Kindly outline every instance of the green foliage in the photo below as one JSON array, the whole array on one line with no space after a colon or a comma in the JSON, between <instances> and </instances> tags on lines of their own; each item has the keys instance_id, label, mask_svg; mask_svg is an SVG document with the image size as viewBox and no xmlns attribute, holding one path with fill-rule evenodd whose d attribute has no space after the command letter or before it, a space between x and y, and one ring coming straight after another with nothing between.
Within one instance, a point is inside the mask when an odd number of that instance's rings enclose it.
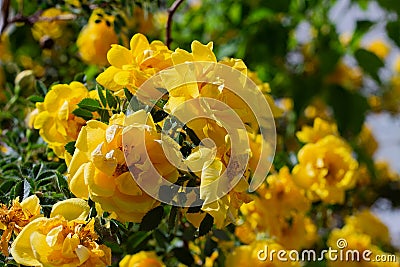
<instances>
[{"instance_id":1,"label":"green foliage","mask_svg":"<svg viewBox=\"0 0 400 267\"><path fill-rule=\"evenodd\" d=\"M373 180L378 178L372 156L357 145L357 139L367 116L372 111L368 101L372 91L364 84L350 88L331 79L341 64L349 58L354 61L348 65L362 69L361 83L371 78L379 89L376 94L389 90L389 83L380 73L386 67L385 61L362 45L363 37L379 23L371 20L359 20L347 44L343 42L335 24L328 15L336 1L268 1L204 0L197 6L186 0L174 16L172 49L179 47L189 50L192 40L198 40L203 43L214 42L214 50L218 58L229 57L241 58L251 70L256 71L261 79L270 84L272 96L276 99L293 98L293 108L275 121L279 138L273 164L276 171L287 165L291 170L296 163L296 153L301 145L294 135L302 126L312 124L313 118L306 116L306 111L315 100L321 100L332 113L341 135L352 145L359 164L365 164ZM128 26L121 13L131 17L136 7L142 7L147 14L154 15L168 7L173 1L81 1L81 9L52 1L11 1L12 9L29 19L38 11L55 6L76 15L76 20L69 22L63 37L49 48L33 37L31 23L18 23L8 32L13 60L0 60L0 74L4 73L4 84L0 84L1 97L0 132L0 202L7 204L17 197L23 199L35 193L40 199L44 213L47 217L53 205L59 201L74 197L68 188L67 167L63 159L58 159L40 136L38 130L29 128L25 120L28 113L43 101L51 86L58 83L81 82L98 94L98 99L86 98L80 101L72 114L86 121L93 119L108 123L111 116L127 110L128 106L135 111L145 107L130 90L124 89L125 98L95 82L95 77L104 69L84 64L79 56L75 42L81 28L85 26L93 8L100 6L116 17L115 25L117 33L126 33L126 40L139 29ZM224 266L226 250L219 247L220 242L231 242L238 246L242 244L234 234L235 226L230 225L220 229L215 229L213 217L207 213L197 229L185 218L185 214L204 214L201 208L202 201L197 199L199 206L182 209L175 206L158 206L148 212L139 223L120 223L109 213L98 214L93 201L89 199L90 211L88 218L96 218L95 226L102 242L112 249L115 267L125 254L133 254L143 250L154 250L160 255L167 266L176 266L180 263L196 267L195 257L203 262L216 250L219 254L214 266ZM202 142L191 128L169 118L162 126L168 129L183 128L173 139L181 146L181 151L185 157ZM384 9L388 18L385 29L389 38L400 48L400 22L392 18L400 15L400 2L396 0L377 0L378 4ZM379 196L392 200L393 206L400 206L398 183L393 182L365 193L371 199L362 199L371 204ZM163 121L168 114L162 109L168 100L167 95L156 103L150 112L155 123ZM16 84L16 75L27 69L34 69L34 83L26 85ZM181 175L176 184L195 186L195 173ZM353 207L329 207L329 212L339 218L350 211ZM160 188L160 196L179 199L179 193L168 187ZM348 7L358 6L365 10L372 1L368 0L352 0ZM311 29L301 34L309 35L306 41L300 42L296 36L304 23ZM152 39L164 40L164 26L149 33ZM18 266L12 259L0 255L0 266ZM72 156L75 150L75 141L65 144L65 150ZM200 247L201 254L190 250L189 244ZM310 267L325 266L326 262L305 264ZM326 214L314 210L317 217L325 219ZM318 249L323 249L324 245L318 244Z\"/></svg>"}]
</instances>

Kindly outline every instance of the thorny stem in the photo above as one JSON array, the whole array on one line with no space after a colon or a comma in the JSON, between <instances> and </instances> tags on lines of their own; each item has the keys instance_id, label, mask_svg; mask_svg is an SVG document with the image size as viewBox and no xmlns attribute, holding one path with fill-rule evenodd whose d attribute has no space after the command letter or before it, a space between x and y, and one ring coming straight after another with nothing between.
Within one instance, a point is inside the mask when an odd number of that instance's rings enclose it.
<instances>
[{"instance_id":1,"label":"thorny stem","mask_svg":"<svg viewBox=\"0 0 400 267\"><path fill-rule=\"evenodd\" d=\"M170 45L172 41L171 33L172 29L172 20L173 16L177 9L183 2L185 0L175 0L174 2L168 10L167 9L168 15L166 27L166 37L165 39L167 47L170 48Z\"/></svg>"}]
</instances>

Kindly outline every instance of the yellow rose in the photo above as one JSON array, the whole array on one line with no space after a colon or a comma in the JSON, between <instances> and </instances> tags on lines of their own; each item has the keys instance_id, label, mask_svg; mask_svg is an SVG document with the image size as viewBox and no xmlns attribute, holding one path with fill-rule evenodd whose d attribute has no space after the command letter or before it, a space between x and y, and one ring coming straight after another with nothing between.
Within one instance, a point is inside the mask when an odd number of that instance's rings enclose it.
<instances>
[{"instance_id":1,"label":"yellow rose","mask_svg":"<svg viewBox=\"0 0 400 267\"><path fill-rule=\"evenodd\" d=\"M342 255L354 255L356 251L358 253L360 261L348 261L330 260L329 255L325 254L328 261L328 267L354 267L358 266L363 267L399 267L399 262L375 262L376 256L382 257L383 256L388 257L390 254L383 251L377 246L376 238L370 236L367 232L370 232L374 235L378 232L368 226L369 229L361 229L354 225L353 219L360 220L366 219L366 222L358 222L362 224L370 222L373 225L379 227L375 230L382 229L382 225L378 224L375 218L371 220L371 214L363 213L356 215L359 218L352 217L348 220L343 228L339 229L334 229L330 234L327 243L328 246L335 250L342 251ZM372 253L365 256L369 257L369 261L363 258L363 254L367 249ZM383 233L385 238L386 233Z\"/></svg>"},{"instance_id":2,"label":"yellow rose","mask_svg":"<svg viewBox=\"0 0 400 267\"><path fill-rule=\"evenodd\" d=\"M79 53L84 62L91 64L102 66L108 65L107 57L107 53L111 46L118 43L118 37L114 29L114 16L108 15L102 9L98 8L93 11L93 12L89 19L88 23L81 31L78 37L77 42Z\"/></svg>"},{"instance_id":3,"label":"yellow rose","mask_svg":"<svg viewBox=\"0 0 400 267\"><path fill-rule=\"evenodd\" d=\"M375 153L378 148L378 143L375 138L371 130L367 125L363 125L362 129L357 138L357 145L364 149L364 150L367 154L367 155L371 156Z\"/></svg>"},{"instance_id":4,"label":"yellow rose","mask_svg":"<svg viewBox=\"0 0 400 267\"><path fill-rule=\"evenodd\" d=\"M272 240L261 240L253 242L249 245L245 245L239 246L234 248L232 252L227 254L225 265L232 267L252 266L257 267L287 267L291 266L294 267L301 266L299 261L293 261L289 258L288 251L284 249L281 245ZM277 251L285 251L287 261L279 260L277 256ZM275 250L275 254L270 252Z\"/></svg>"},{"instance_id":5,"label":"yellow rose","mask_svg":"<svg viewBox=\"0 0 400 267\"><path fill-rule=\"evenodd\" d=\"M120 261L119 266L120 267L163 267L165 266L160 260L154 251L142 251L133 255L127 255Z\"/></svg>"},{"instance_id":6,"label":"yellow rose","mask_svg":"<svg viewBox=\"0 0 400 267\"><path fill-rule=\"evenodd\" d=\"M392 170L388 162L382 161L377 161L376 163L375 161L375 166L377 177L378 177L377 182L378 185L382 185L388 182L392 181L392 182L396 181L400 181L400 174Z\"/></svg>"},{"instance_id":7,"label":"yellow rose","mask_svg":"<svg viewBox=\"0 0 400 267\"><path fill-rule=\"evenodd\" d=\"M0 230L3 230L3 233L1 237L1 252L6 256L8 256L8 245L10 238L11 240L12 233L18 235L21 231L28 223L37 218L41 216L40 211L41 207L39 203L39 200L35 194L23 200L20 204L19 198L13 200L11 207L8 208L5 204L0 204Z\"/></svg>"},{"instance_id":8,"label":"yellow rose","mask_svg":"<svg viewBox=\"0 0 400 267\"><path fill-rule=\"evenodd\" d=\"M374 243L390 244L390 238L389 231L386 225L383 224L375 215L371 213L371 211L366 209L346 218L345 222L346 222L347 227L353 227L354 231L360 232L369 235Z\"/></svg>"},{"instance_id":9,"label":"yellow rose","mask_svg":"<svg viewBox=\"0 0 400 267\"><path fill-rule=\"evenodd\" d=\"M126 221L140 222L143 216L151 209L160 204L156 200L142 191L133 178L126 161L122 147L122 138L125 120L125 115L121 113L110 118L109 125L95 120L88 121L86 126L82 128L76 143L76 148L68 169L68 180L70 191L78 197L86 199L90 197L93 201L98 202L104 211L114 212L119 220ZM140 144L139 138L132 138L132 145L134 149L130 151L132 161L128 163L132 171L136 170L134 175L140 176L145 173L147 164L153 164L161 175L173 182L177 179L178 173L175 167L170 164L162 152L162 148L159 142L160 136L156 129L154 124L150 118L147 125L137 125L136 131L145 132L146 140L146 147ZM142 110L129 116L133 123L147 114ZM147 151L152 163L144 162L144 157L140 157ZM135 128L135 124L130 127Z\"/></svg>"},{"instance_id":10,"label":"yellow rose","mask_svg":"<svg viewBox=\"0 0 400 267\"><path fill-rule=\"evenodd\" d=\"M89 97L89 92L85 86L78 82L73 82L69 84L59 84L52 87L45 97L44 102L39 102L35 104L38 112L34 119L34 128L40 130L39 132L41 136L49 145L58 157L63 158L65 150L64 147L68 142L75 141L80 131L81 127L85 124L85 120L72 114L78 103L83 99Z\"/></svg>"},{"instance_id":11,"label":"yellow rose","mask_svg":"<svg viewBox=\"0 0 400 267\"><path fill-rule=\"evenodd\" d=\"M57 216L52 218L38 218L27 225L12 244L11 253L15 260L20 264L31 266L56 266L73 267L78 266L82 267L103 266L107 266L111 264L111 250L104 245L97 244L98 237L94 230L94 220L87 222L83 220L76 220L68 221L61 216Z\"/></svg>"},{"instance_id":12,"label":"yellow rose","mask_svg":"<svg viewBox=\"0 0 400 267\"><path fill-rule=\"evenodd\" d=\"M297 187L294 183L287 167L282 167L278 174L273 174L267 177L267 181L257 190L257 194L253 202L242 205L240 209L245 218L245 222L244 227L251 229L257 234L266 233L270 236L275 238L279 243L290 249L298 249L308 247L316 240L316 227L310 219L304 215L310 209L311 203L305 196L303 190ZM246 237L242 236L241 238L251 242L250 235ZM238 229L239 232L245 229Z\"/></svg>"},{"instance_id":13,"label":"yellow rose","mask_svg":"<svg viewBox=\"0 0 400 267\"><path fill-rule=\"evenodd\" d=\"M107 58L111 66L108 68L96 78L96 81L104 87L113 91L118 91L127 88L133 93L135 93L137 88L144 82L159 71L168 67L172 66L171 55L172 52L160 41L154 41L150 44L144 35L140 34L135 34L130 41L130 50L120 45L113 45L107 54Z\"/></svg>"},{"instance_id":14,"label":"yellow rose","mask_svg":"<svg viewBox=\"0 0 400 267\"><path fill-rule=\"evenodd\" d=\"M57 266L72 267L79 266L84 267L99 266L108 266L111 262L111 250L104 245L97 244L98 237L94 230L94 220L86 221L83 219L88 215L89 207L86 202L80 199L69 199L58 203L54 206L51 212L51 218L38 218L29 223L21 232L12 244L11 253L17 263L30 266ZM63 218L64 213L69 219Z\"/></svg>"},{"instance_id":15,"label":"yellow rose","mask_svg":"<svg viewBox=\"0 0 400 267\"><path fill-rule=\"evenodd\" d=\"M298 159L299 163L292 169L293 178L296 184L302 188L306 189L307 195L313 201L321 200L329 204L339 203L343 203L345 199L345 191L354 187L357 179L357 173L358 163L352 156L352 151L346 143L338 137L332 135L328 135L315 143L306 144L298 153Z\"/></svg>"},{"instance_id":16,"label":"yellow rose","mask_svg":"<svg viewBox=\"0 0 400 267\"><path fill-rule=\"evenodd\" d=\"M299 140L304 143L314 143L326 136L328 135L332 135L339 136L339 135L336 124L332 123L330 123L318 117L314 119L314 122L313 127L307 126L303 126L301 131L297 131L296 135Z\"/></svg>"}]
</instances>

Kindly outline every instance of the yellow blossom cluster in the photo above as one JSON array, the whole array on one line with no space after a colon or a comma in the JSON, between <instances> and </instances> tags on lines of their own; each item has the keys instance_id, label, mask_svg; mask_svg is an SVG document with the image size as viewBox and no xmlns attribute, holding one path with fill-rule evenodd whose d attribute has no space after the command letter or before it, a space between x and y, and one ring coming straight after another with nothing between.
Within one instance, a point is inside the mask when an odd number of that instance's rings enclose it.
<instances>
[{"instance_id":1,"label":"yellow blossom cluster","mask_svg":"<svg viewBox=\"0 0 400 267\"><path fill-rule=\"evenodd\" d=\"M305 215L311 206L311 201L305 195L304 190L300 189L294 182L289 170L287 167L283 167L278 173L268 176L265 184L257 190L257 196L254 201L244 205L240 209L245 218L244 224L236 228L236 234L243 243L251 243L257 238L256 234L251 237L248 232L253 231L259 235L266 234L288 249L297 249L309 247L316 240L316 228L311 219Z\"/></svg>"},{"instance_id":2,"label":"yellow blossom cluster","mask_svg":"<svg viewBox=\"0 0 400 267\"><path fill-rule=\"evenodd\" d=\"M333 229L329 236L327 243L331 248L339 251L342 250L342 255L348 255L350 251L356 252L360 255L366 251L371 251L367 259L360 256L358 261L335 260L331 259L327 255L328 262L328 266L332 267L353 266L370 266L395 267L399 266L397 261L383 261L379 262L376 257L388 256L390 254L382 250L380 246L389 244L390 242L389 233L387 228L370 210L364 210L346 218L344 226L340 229ZM341 244L338 240L345 240L345 243Z\"/></svg>"},{"instance_id":3,"label":"yellow blossom cluster","mask_svg":"<svg viewBox=\"0 0 400 267\"><path fill-rule=\"evenodd\" d=\"M65 157L65 150L64 146L69 142L76 140L81 128L85 124L85 120L80 117L75 116L72 112L77 108L77 104L83 99L92 96L93 98L93 93L89 93L88 89L81 83L77 82L73 82L69 84L62 84L54 85L46 95L43 102L36 103L36 109L32 118L34 128L39 130L39 132L42 137L54 151L57 156L61 158Z\"/></svg>"},{"instance_id":4,"label":"yellow blossom cluster","mask_svg":"<svg viewBox=\"0 0 400 267\"><path fill-rule=\"evenodd\" d=\"M94 229L94 219L86 221L90 209L86 201L78 198L73 198L58 202L53 207L50 214L50 218L44 217L41 213L41 208L38 197L35 194L23 200L20 204L18 197L14 200L10 208L1 203L0 216L0 225L3 232L1 243L1 252L8 257L9 253L9 241L13 239L11 245L10 251L12 256L17 263L28 266L47 266L51 267L60 266L79 266L83 267L96 266L103 267L108 266L111 262L111 250L105 245L99 244L98 240L99 238ZM13 233L16 238L12 238Z\"/></svg>"}]
</instances>

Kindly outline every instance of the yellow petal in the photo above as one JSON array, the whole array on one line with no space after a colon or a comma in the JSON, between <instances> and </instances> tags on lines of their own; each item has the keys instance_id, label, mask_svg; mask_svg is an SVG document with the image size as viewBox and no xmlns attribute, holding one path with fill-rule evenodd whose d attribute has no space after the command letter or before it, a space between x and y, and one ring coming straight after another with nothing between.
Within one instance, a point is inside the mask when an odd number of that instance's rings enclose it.
<instances>
[{"instance_id":1,"label":"yellow petal","mask_svg":"<svg viewBox=\"0 0 400 267\"><path fill-rule=\"evenodd\" d=\"M90 209L90 208L86 201L82 199L78 198L72 198L63 201L57 202L53 207L51 212L50 217L54 217L58 215L62 216L67 220L71 221L76 219L85 220L85 219L89 213Z\"/></svg>"},{"instance_id":2,"label":"yellow petal","mask_svg":"<svg viewBox=\"0 0 400 267\"><path fill-rule=\"evenodd\" d=\"M209 61L216 62L216 58L213 52L212 51L213 46L212 42L211 42L206 45L204 45L197 41L193 41L192 44L192 50L193 56L195 61Z\"/></svg>"},{"instance_id":3,"label":"yellow petal","mask_svg":"<svg viewBox=\"0 0 400 267\"><path fill-rule=\"evenodd\" d=\"M76 255L78 256L79 262L81 264L88 260L90 256L90 252L86 247L82 245L78 245L78 246L75 250Z\"/></svg>"},{"instance_id":4,"label":"yellow petal","mask_svg":"<svg viewBox=\"0 0 400 267\"><path fill-rule=\"evenodd\" d=\"M89 194L87 186L85 183L84 174L86 166L90 163L84 163L86 164L79 165L79 167L77 171L73 173L71 173L68 177L69 181L68 179L69 188L74 195L81 198L87 199ZM71 163L71 166L75 165Z\"/></svg>"},{"instance_id":5,"label":"yellow petal","mask_svg":"<svg viewBox=\"0 0 400 267\"><path fill-rule=\"evenodd\" d=\"M123 87L118 84L114 81L114 76L121 70L113 66L110 66L103 72L97 76L96 81L103 86L108 89L113 91L117 91L123 89Z\"/></svg>"},{"instance_id":6,"label":"yellow petal","mask_svg":"<svg viewBox=\"0 0 400 267\"><path fill-rule=\"evenodd\" d=\"M177 65L182 63L194 61L193 56L193 55L186 51L178 48L178 49L175 50L175 52L173 52L171 56L173 61L174 65Z\"/></svg>"},{"instance_id":7,"label":"yellow petal","mask_svg":"<svg viewBox=\"0 0 400 267\"><path fill-rule=\"evenodd\" d=\"M110 197L114 194L115 188L116 186L114 181L114 177L106 175L106 174L96 168L95 167L92 163L88 163L85 168L84 176L85 180L85 182L88 186L91 194L99 195L105 197Z\"/></svg>"},{"instance_id":8,"label":"yellow petal","mask_svg":"<svg viewBox=\"0 0 400 267\"><path fill-rule=\"evenodd\" d=\"M62 253L63 257L70 258L75 258L76 256L75 251L78 246L80 243L79 237L77 234L73 234L73 236L70 232L64 240L62 249Z\"/></svg>"},{"instance_id":9,"label":"yellow petal","mask_svg":"<svg viewBox=\"0 0 400 267\"><path fill-rule=\"evenodd\" d=\"M125 86L129 84L130 84L133 79L133 76L131 72L129 71L120 71L114 75L114 79L115 83L121 86Z\"/></svg>"},{"instance_id":10,"label":"yellow petal","mask_svg":"<svg viewBox=\"0 0 400 267\"><path fill-rule=\"evenodd\" d=\"M142 53L143 53L143 51L149 48L149 43L147 39L143 34L137 33L132 38L130 42L130 46L132 53L132 55L136 57L137 56Z\"/></svg>"},{"instance_id":11,"label":"yellow petal","mask_svg":"<svg viewBox=\"0 0 400 267\"><path fill-rule=\"evenodd\" d=\"M126 172L117 177L115 181L118 189L121 193L128 195L136 196L138 195L142 195L142 191L141 190L136 183L133 178L130 172Z\"/></svg>"},{"instance_id":12,"label":"yellow petal","mask_svg":"<svg viewBox=\"0 0 400 267\"><path fill-rule=\"evenodd\" d=\"M21 202L21 207L23 208L24 212L29 214L30 215L36 215L40 214L40 202L39 198L35 195L33 195L25 199Z\"/></svg>"},{"instance_id":13,"label":"yellow petal","mask_svg":"<svg viewBox=\"0 0 400 267\"><path fill-rule=\"evenodd\" d=\"M122 68L123 65L127 65L132 63L133 57L131 52L126 48L120 45L116 45L114 44L107 54L107 58L110 64L118 68Z\"/></svg>"},{"instance_id":14,"label":"yellow petal","mask_svg":"<svg viewBox=\"0 0 400 267\"><path fill-rule=\"evenodd\" d=\"M44 112L40 112L35 118L34 123L34 128L37 129L41 129L51 118L51 117L48 111L42 111Z\"/></svg>"},{"instance_id":15,"label":"yellow petal","mask_svg":"<svg viewBox=\"0 0 400 267\"><path fill-rule=\"evenodd\" d=\"M13 242L11 246L11 253L14 259L17 263L29 266L43 266L36 258L32 249L30 239L31 239L31 235L39 229L43 223L49 219L41 217L42 218L38 218L26 225Z\"/></svg>"}]
</instances>

